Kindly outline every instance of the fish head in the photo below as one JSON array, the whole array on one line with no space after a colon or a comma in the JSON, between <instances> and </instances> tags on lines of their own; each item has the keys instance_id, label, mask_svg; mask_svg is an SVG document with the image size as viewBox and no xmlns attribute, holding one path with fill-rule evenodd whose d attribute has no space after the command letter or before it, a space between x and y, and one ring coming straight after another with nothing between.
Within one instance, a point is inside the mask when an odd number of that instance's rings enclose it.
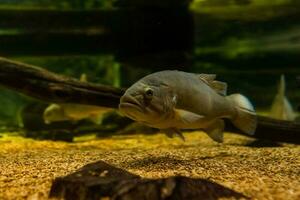
<instances>
[{"instance_id":1,"label":"fish head","mask_svg":"<svg viewBox=\"0 0 300 200\"><path fill-rule=\"evenodd\" d=\"M62 121L66 120L66 118L64 114L64 112L60 105L56 104L51 104L44 110L43 115L44 122L47 124L51 124L49 123L57 121Z\"/></svg>"},{"instance_id":2,"label":"fish head","mask_svg":"<svg viewBox=\"0 0 300 200\"><path fill-rule=\"evenodd\" d=\"M145 124L153 127L160 128L153 125L160 122L165 119L167 115L169 115L175 103L171 101L173 97L170 91L170 87L168 85L161 82L139 81L126 90L125 94L121 97L119 107L119 111L124 115L134 120Z\"/></svg>"}]
</instances>

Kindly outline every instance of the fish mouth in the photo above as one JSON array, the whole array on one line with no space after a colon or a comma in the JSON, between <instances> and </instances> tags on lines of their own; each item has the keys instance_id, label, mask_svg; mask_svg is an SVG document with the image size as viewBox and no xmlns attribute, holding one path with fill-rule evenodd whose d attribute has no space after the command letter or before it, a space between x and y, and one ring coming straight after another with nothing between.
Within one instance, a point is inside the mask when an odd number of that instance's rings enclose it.
<instances>
[{"instance_id":1,"label":"fish mouth","mask_svg":"<svg viewBox=\"0 0 300 200\"><path fill-rule=\"evenodd\" d=\"M120 103L119 105L119 109L124 112L124 110L126 114L127 113L126 110L131 109L129 110L135 109L133 110L138 110L139 112L143 112L142 108L140 107L142 107L139 101L134 98L135 97L124 95L126 96L121 97Z\"/></svg>"}]
</instances>

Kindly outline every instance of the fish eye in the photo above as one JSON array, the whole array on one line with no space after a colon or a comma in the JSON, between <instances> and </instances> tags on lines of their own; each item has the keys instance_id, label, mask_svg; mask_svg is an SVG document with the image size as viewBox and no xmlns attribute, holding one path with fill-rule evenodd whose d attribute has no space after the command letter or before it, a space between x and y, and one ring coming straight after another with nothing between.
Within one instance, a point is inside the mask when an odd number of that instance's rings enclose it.
<instances>
[{"instance_id":1,"label":"fish eye","mask_svg":"<svg viewBox=\"0 0 300 200\"><path fill-rule=\"evenodd\" d=\"M145 96L147 99L151 99L153 96L153 90L150 88L146 88L145 91Z\"/></svg>"}]
</instances>

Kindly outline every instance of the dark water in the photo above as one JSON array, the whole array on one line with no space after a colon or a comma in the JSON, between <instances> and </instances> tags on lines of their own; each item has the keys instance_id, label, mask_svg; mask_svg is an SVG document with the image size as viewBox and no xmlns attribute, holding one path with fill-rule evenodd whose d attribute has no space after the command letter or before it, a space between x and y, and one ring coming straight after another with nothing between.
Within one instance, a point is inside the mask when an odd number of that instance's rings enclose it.
<instances>
[{"instance_id":1,"label":"dark water","mask_svg":"<svg viewBox=\"0 0 300 200\"><path fill-rule=\"evenodd\" d=\"M297 85L296 78L300 73L300 5L297 1L289 0L275 1L245 0L225 1L219 0L195 1L191 4L186 1L165 1L161 3L157 1L107 1L94 0L86 1L60 1L55 3L51 1L21 1L17 0L11 1L1 0L0 5L0 54L5 57L47 68L52 71L80 78L81 73L86 73L89 81L118 86L128 86L143 76L152 72L167 69L176 69L200 73L216 73L220 80L227 82L229 86L229 93L242 93L249 97L258 109L268 109L276 92L277 83L281 74L285 74L287 85L287 95L295 108L300 102L300 89ZM33 100L1 87L0 94L0 122L16 124L18 120L18 113L21 108Z\"/></svg>"}]
</instances>

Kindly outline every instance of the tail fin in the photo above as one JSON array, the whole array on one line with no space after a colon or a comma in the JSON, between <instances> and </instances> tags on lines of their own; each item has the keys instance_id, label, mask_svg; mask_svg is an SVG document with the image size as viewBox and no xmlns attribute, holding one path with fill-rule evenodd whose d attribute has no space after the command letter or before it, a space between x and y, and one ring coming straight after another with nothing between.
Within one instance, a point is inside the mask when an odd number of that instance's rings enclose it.
<instances>
[{"instance_id":1,"label":"tail fin","mask_svg":"<svg viewBox=\"0 0 300 200\"><path fill-rule=\"evenodd\" d=\"M252 105L248 99L244 96L240 94L234 94L227 97L227 98L231 100L234 104L237 112L236 111L237 114L235 118L231 120L234 125L241 130L246 133L250 135L254 135L256 129L257 123L257 119L256 114Z\"/></svg>"},{"instance_id":2,"label":"tail fin","mask_svg":"<svg viewBox=\"0 0 300 200\"><path fill-rule=\"evenodd\" d=\"M293 121L296 117L296 115L294 111L292 106L289 101L285 95L285 79L283 74L282 73L280 80L278 88L278 91L273 101L271 108L270 115L269 115L271 118L284 120L288 120Z\"/></svg>"}]
</instances>

